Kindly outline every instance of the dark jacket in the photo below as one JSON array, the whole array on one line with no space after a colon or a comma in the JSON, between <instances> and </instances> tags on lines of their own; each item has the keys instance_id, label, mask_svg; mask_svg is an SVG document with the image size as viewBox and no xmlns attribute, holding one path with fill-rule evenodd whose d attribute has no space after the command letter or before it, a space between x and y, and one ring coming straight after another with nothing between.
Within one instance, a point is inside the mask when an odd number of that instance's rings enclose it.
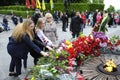
<instances>
[{"instance_id":1,"label":"dark jacket","mask_svg":"<svg viewBox=\"0 0 120 80\"><path fill-rule=\"evenodd\" d=\"M33 41L42 51L47 50L46 47L46 46L39 38L35 32L35 37ZM30 55L34 58L39 58L43 56L41 54L37 54L37 53L34 49L30 49Z\"/></svg>"},{"instance_id":2,"label":"dark jacket","mask_svg":"<svg viewBox=\"0 0 120 80\"><path fill-rule=\"evenodd\" d=\"M68 18L67 19L67 15L65 14L63 14L61 19L63 23L66 23Z\"/></svg>"},{"instance_id":3,"label":"dark jacket","mask_svg":"<svg viewBox=\"0 0 120 80\"><path fill-rule=\"evenodd\" d=\"M23 21L23 17L21 15L19 19L20 21L21 24Z\"/></svg>"},{"instance_id":4,"label":"dark jacket","mask_svg":"<svg viewBox=\"0 0 120 80\"><path fill-rule=\"evenodd\" d=\"M31 48L33 49L38 53L40 53L41 49L31 41L28 35L25 35L21 42L17 42L11 37L9 38L9 42L7 46L7 50L10 55L13 56L21 58L23 58L23 59L27 57L27 55Z\"/></svg>"},{"instance_id":5,"label":"dark jacket","mask_svg":"<svg viewBox=\"0 0 120 80\"><path fill-rule=\"evenodd\" d=\"M7 25L8 25L8 20L5 18L3 18L3 23Z\"/></svg>"},{"instance_id":6,"label":"dark jacket","mask_svg":"<svg viewBox=\"0 0 120 80\"><path fill-rule=\"evenodd\" d=\"M83 20L78 16L74 16L71 21L70 27L70 31L74 32L75 33L79 33L81 31L82 23L83 25Z\"/></svg>"}]
</instances>

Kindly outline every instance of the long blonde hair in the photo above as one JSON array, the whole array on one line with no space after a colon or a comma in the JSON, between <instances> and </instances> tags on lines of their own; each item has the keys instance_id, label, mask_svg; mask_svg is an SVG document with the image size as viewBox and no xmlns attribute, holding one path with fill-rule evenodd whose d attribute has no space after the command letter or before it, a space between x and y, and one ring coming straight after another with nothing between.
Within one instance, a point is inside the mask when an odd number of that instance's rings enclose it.
<instances>
[{"instance_id":1,"label":"long blonde hair","mask_svg":"<svg viewBox=\"0 0 120 80\"><path fill-rule=\"evenodd\" d=\"M22 23L17 25L14 30L12 34L12 36L15 40L16 41L21 41L26 34L30 37L30 40L33 40L34 36L34 34L33 30L30 30L29 27L31 23L32 25L33 21L28 19L27 21L26 19L26 21Z\"/></svg>"},{"instance_id":2,"label":"long blonde hair","mask_svg":"<svg viewBox=\"0 0 120 80\"><path fill-rule=\"evenodd\" d=\"M45 26L40 25L44 22L44 19L43 18L39 18L37 22L36 27L37 29L41 29Z\"/></svg>"}]
</instances>

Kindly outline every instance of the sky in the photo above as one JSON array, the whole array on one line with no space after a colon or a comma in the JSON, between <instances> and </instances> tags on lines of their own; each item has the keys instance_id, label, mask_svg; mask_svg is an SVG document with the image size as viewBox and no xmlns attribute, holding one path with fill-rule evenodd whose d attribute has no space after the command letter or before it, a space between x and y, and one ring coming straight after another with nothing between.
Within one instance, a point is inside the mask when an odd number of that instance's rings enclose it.
<instances>
[{"instance_id":1,"label":"sky","mask_svg":"<svg viewBox=\"0 0 120 80\"><path fill-rule=\"evenodd\" d=\"M120 9L120 0L104 0L105 8L104 7L105 11L110 5L113 5L115 7L115 11L116 10Z\"/></svg>"}]
</instances>

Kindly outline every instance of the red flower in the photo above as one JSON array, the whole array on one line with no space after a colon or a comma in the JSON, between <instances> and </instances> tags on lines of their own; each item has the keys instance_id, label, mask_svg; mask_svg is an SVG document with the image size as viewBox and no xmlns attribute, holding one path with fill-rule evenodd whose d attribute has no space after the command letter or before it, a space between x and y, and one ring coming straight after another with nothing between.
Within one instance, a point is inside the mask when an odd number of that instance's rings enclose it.
<instances>
[{"instance_id":1,"label":"red flower","mask_svg":"<svg viewBox=\"0 0 120 80\"><path fill-rule=\"evenodd\" d=\"M115 45L116 46L120 45L120 41L119 39Z\"/></svg>"},{"instance_id":2,"label":"red flower","mask_svg":"<svg viewBox=\"0 0 120 80\"><path fill-rule=\"evenodd\" d=\"M25 76L24 80L28 80L27 76L26 78Z\"/></svg>"},{"instance_id":3,"label":"red flower","mask_svg":"<svg viewBox=\"0 0 120 80\"><path fill-rule=\"evenodd\" d=\"M66 50L68 53L68 59L76 58L77 55L74 49L75 48L66 48Z\"/></svg>"}]
</instances>

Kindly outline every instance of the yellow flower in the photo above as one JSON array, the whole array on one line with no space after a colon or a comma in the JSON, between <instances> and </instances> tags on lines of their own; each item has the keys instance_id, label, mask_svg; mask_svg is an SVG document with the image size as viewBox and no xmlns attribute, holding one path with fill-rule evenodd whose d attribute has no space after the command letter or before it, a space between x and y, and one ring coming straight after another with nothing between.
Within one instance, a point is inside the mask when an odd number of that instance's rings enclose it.
<instances>
[{"instance_id":1,"label":"yellow flower","mask_svg":"<svg viewBox=\"0 0 120 80\"><path fill-rule=\"evenodd\" d=\"M59 56L56 56L56 58L59 58Z\"/></svg>"},{"instance_id":2,"label":"yellow flower","mask_svg":"<svg viewBox=\"0 0 120 80\"><path fill-rule=\"evenodd\" d=\"M71 48L72 46L72 44L71 44L67 46L67 48Z\"/></svg>"},{"instance_id":3,"label":"yellow flower","mask_svg":"<svg viewBox=\"0 0 120 80\"><path fill-rule=\"evenodd\" d=\"M64 42L68 45L72 43L71 42L67 40Z\"/></svg>"},{"instance_id":4,"label":"yellow flower","mask_svg":"<svg viewBox=\"0 0 120 80\"><path fill-rule=\"evenodd\" d=\"M35 80L35 79L34 75L31 79L31 80Z\"/></svg>"},{"instance_id":5,"label":"yellow flower","mask_svg":"<svg viewBox=\"0 0 120 80\"><path fill-rule=\"evenodd\" d=\"M65 43L67 46L67 48L71 48L72 46L71 42L67 40L66 39Z\"/></svg>"}]
</instances>

